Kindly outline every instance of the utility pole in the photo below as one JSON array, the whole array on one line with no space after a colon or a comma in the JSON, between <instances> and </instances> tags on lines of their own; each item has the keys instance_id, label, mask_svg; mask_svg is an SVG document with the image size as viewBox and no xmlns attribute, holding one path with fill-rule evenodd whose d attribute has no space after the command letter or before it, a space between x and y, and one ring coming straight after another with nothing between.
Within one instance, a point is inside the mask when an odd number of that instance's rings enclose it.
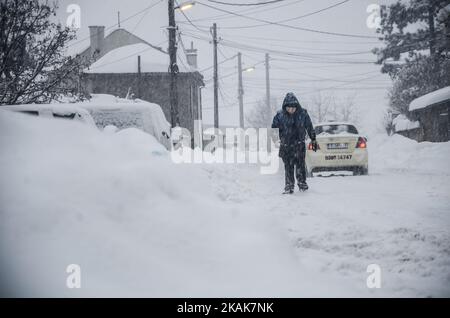
<instances>
[{"instance_id":1,"label":"utility pole","mask_svg":"<svg viewBox=\"0 0 450 318\"><path fill-rule=\"evenodd\" d=\"M214 22L212 30L213 34L214 56L214 128L219 128L218 97L218 71L217 50L217 43L218 45L217 36L217 26Z\"/></svg>"},{"instance_id":2,"label":"utility pole","mask_svg":"<svg viewBox=\"0 0 450 318\"><path fill-rule=\"evenodd\" d=\"M238 89L239 109L239 122L240 128L244 128L244 121L243 100L243 93L244 95L242 76L242 55L239 51L238 56Z\"/></svg>"},{"instance_id":3,"label":"utility pole","mask_svg":"<svg viewBox=\"0 0 450 318\"><path fill-rule=\"evenodd\" d=\"M142 80L141 75L142 77L141 68L141 57L142 56L138 55L138 98L140 99L142 98L141 93L142 95L141 89L142 85L141 82Z\"/></svg>"},{"instance_id":4,"label":"utility pole","mask_svg":"<svg viewBox=\"0 0 450 318\"><path fill-rule=\"evenodd\" d=\"M177 64L177 57L176 34L175 13L174 4L174 0L168 0L168 4L169 26L168 28L169 32L169 50L170 64L169 68L170 76L170 103L171 125L173 127L179 126L178 109L177 81L177 75L179 71Z\"/></svg>"},{"instance_id":5,"label":"utility pole","mask_svg":"<svg viewBox=\"0 0 450 318\"><path fill-rule=\"evenodd\" d=\"M269 55L267 52L265 55L266 77L266 104L269 111L271 110L270 91L270 76L269 71L270 67L269 62Z\"/></svg>"},{"instance_id":6,"label":"utility pole","mask_svg":"<svg viewBox=\"0 0 450 318\"><path fill-rule=\"evenodd\" d=\"M120 11L117 12L118 18L118 28L121 28L121 25L120 20L121 22L120 17Z\"/></svg>"}]
</instances>

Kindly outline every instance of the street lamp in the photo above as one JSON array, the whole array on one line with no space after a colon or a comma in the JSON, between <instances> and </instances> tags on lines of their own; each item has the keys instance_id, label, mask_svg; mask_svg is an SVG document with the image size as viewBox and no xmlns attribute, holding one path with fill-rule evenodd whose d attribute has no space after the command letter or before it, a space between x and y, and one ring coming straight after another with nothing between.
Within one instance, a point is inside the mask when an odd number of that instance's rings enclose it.
<instances>
[{"instance_id":1,"label":"street lamp","mask_svg":"<svg viewBox=\"0 0 450 318\"><path fill-rule=\"evenodd\" d=\"M174 8L174 9L178 9L182 11L185 11L191 8L196 4L195 1L189 1L191 2L186 2L181 4Z\"/></svg>"},{"instance_id":2,"label":"street lamp","mask_svg":"<svg viewBox=\"0 0 450 318\"><path fill-rule=\"evenodd\" d=\"M243 70L242 72L251 72L255 70L255 67L253 66L251 67L249 67Z\"/></svg>"},{"instance_id":3,"label":"street lamp","mask_svg":"<svg viewBox=\"0 0 450 318\"><path fill-rule=\"evenodd\" d=\"M248 67L244 69L242 69L242 54L239 52L237 56L238 58L238 89L239 111L239 126L240 128L244 128L244 114L243 97L244 93L242 75L245 71L245 73L251 72L255 70L255 66Z\"/></svg>"}]
</instances>

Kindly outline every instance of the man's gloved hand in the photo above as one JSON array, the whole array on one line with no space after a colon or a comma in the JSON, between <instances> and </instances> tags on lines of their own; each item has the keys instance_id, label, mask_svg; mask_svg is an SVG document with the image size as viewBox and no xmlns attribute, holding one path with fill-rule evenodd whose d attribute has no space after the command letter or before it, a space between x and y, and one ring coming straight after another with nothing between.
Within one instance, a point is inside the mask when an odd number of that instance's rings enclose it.
<instances>
[{"instance_id":1,"label":"man's gloved hand","mask_svg":"<svg viewBox=\"0 0 450 318\"><path fill-rule=\"evenodd\" d=\"M316 152L318 148L318 144L316 140L313 140L311 141L312 149L315 153Z\"/></svg>"}]
</instances>

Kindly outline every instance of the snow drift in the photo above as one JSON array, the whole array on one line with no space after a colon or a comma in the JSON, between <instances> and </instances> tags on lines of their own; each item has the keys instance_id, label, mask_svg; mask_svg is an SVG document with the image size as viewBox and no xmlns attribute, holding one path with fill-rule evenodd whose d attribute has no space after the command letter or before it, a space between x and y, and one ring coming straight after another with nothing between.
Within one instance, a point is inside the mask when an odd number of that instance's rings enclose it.
<instances>
[{"instance_id":1,"label":"snow drift","mask_svg":"<svg viewBox=\"0 0 450 318\"><path fill-rule=\"evenodd\" d=\"M450 143L418 143L401 136L371 135L369 141L370 175L361 177L312 178L309 193L297 193L288 199L280 194L284 178L283 173L261 176L258 165L177 165L171 162L169 153L151 136L137 129L125 129L117 133L99 131L79 123L29 117L0 110L0 258L0 293L7 296L72 297L86 296L207 297L279 297L348 296L369 297L390 296L437 297L450 295L450 258L449 209ZM366 287L367 267L372 262L382 267L382 288L374 290ZM81 289L67 289L67 266L74 263L81 267Z\"/></svg>"},{"instance_id":2,"label":"snow drift","mask_svg":"<svg viewBox=\"0 0 450 318\"><path fill-rule=\"evenodd\" d=\"M329 285L313 289L314 280L312 272L302 273L294 252L284 231L271 217L246 208L240 209L223 201L211 190L208 172L195 165L174 165L165 150L153 137L135 129L124 130L117 134L104 133L77 123L56 121L0 111L0 172L2 176L0 200L0 273L1 291L8 296L70 297L87 296L211 297L224 296L292 296L319 295L323 292L340 296L339 285L328 278ZM68 289L66 267L74 263L81 267L81 289Z\"/></svg>"}]
</instances>

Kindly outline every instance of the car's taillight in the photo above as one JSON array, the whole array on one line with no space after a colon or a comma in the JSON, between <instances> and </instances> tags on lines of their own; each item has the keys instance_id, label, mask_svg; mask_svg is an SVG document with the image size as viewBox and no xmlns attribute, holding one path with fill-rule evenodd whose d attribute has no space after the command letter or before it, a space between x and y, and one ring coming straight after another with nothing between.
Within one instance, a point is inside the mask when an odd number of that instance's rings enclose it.
<instances>
[{"instance_id":1,"label":"car's taillight","mask_svg":"<svg viewBox=\"0 0 450 318\"><path fill-rule=\"evenodd\" d=\"M313 147L311 141L308 145L308 150L313 150ZM317 144L317 148L319 151L320 147L319 144Z\"/></svg>"},{"instance_id":2,"label":"car's taillight","mask_svg":"<svg viewBox=\"0 0 450 318\"><path fill-rule=\"evenodd\" d=\"M363 137L359 137L358 141L356 145L356 148L367 148L367 140Z\"/></svg>"}]
</instances>

